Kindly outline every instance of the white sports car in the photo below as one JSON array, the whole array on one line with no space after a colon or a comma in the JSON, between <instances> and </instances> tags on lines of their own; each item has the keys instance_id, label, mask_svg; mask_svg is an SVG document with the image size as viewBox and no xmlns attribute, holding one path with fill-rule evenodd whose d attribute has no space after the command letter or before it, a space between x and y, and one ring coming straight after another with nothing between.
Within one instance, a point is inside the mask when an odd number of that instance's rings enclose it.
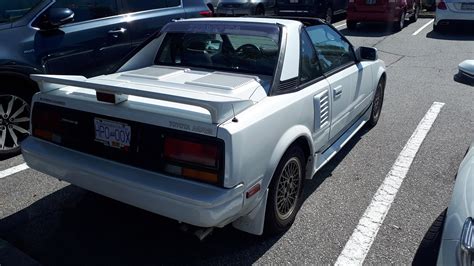
<instances>
[{"instance_id":1,"label":"white sports car","mask_svg":"<svg viewBox=\"0 0 474 266\"><path fill-rule=\"evenodd\" d=\"M304 179L313 177L318 170L331 159L364 124L375 125L380 117L386 80L384 62L378 59L376 48L361 47L356 49L334 28L317 19L298 20L271 18L204 18L171 22L124 61L115 73L87 79L81 76L33 75L41 91L34 96L31 127L33 134L22 143L23 157L31 168L97 193L200 228L222 227L231 223L238 229L254 234L282 232L292 224L300 204Z\"/></svg>"}]
</instances>

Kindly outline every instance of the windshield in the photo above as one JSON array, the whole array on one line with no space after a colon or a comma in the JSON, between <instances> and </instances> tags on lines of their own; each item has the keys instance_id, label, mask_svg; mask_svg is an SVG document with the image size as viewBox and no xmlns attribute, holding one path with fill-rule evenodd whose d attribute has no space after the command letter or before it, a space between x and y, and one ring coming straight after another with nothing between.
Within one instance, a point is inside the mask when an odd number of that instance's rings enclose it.
<instances>
[{"instance_id":1,"label":"windshield","mask_svg":"<svg viewBox=\"0 0 474 266\"><path fill-rule=\"evenodd\" d=\"M43 0L1 0L0 1L0 23L13 22L21 18L27 14L31 10Z\"/></svg>"},{"instance_id":2,"label":"windshield","mask_svg":"<svg viewBox=\"0 0 474 266\"><path fill-rule=\"evenodd\" d=\"M204 28L194 24L187 30L182 30L182 32L168 32L162 44L156 57L155 63L159 65L195 67L233 72L239 72L264 75L273 75L275 69L278 62L279 50L279 30L267 32L263 31L261 32L255 31L255 26L252 31L234 25L230 28L223 25L208 25Z\"/></svg>"}]
</instances>

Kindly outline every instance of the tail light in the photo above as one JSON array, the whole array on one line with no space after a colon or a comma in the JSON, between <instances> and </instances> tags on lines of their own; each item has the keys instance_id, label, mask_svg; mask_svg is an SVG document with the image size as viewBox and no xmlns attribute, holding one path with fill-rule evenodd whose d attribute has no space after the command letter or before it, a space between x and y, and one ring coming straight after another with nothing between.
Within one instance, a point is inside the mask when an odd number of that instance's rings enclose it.
<instances>
[{"instance_id":1,"label":"tail light","mask_svg":"<svg viewBox=\"0 0 474 266\"><path fill-rule=\"evenodd\" d=\"M32 124L32 132L33 136L46 140L51 141L58 143L62 142L61 141L61 137L59 133L60 129L61 120L61 116L58 112L53 112L37 108L35 113L33 111Z\"/></svg>"},{"instance_id":2,"label":"tail light","mask_svg":"<svg viewBox=\"0 0 474 266\"><path fill-rule=\"evenodd\" d=\"M192 141L169 136L164 139L163 156L167 163L165 170L170 173L190 178L212 183L218 183L222 160L222 149L218 142L202 142L194 140Z\"/></svg>"},{"instance_id":3,"label":"tail light","mask_svg":"<svg viewBox=\"0 0 474 266\"><path fill-rule=\"evenodd\" d=\"M442 0L438 3L437 8L441 10L446 10L447 8L446 3Z\"/></svg>"},{"instance_id":4,"label":"tail light","mask_svg":"<svg viewBox=\"0 0 474 266\"><path fill-rule=\"evenodd\" d=\"M212 11L208 10L206 11L200 11L199 14L204 17L212 17L213 15Z\"/></svg>"}]
</instances>

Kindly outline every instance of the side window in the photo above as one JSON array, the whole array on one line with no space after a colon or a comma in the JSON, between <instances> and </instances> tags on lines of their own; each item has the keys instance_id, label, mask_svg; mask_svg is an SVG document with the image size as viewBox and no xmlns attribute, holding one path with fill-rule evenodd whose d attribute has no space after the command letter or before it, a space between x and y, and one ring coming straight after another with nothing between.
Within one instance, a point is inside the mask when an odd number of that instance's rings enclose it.
<instances>
[{"instance_id":1,"label":"side window","mask_svg":"<svg viewBox=\"0 0 474 266\"><path fill-rule=\"evenodd\" d=\"M326 25L319 25L315 26L306 28L306 29L316 51L318 55L323 72L326 73L330 71L355 61L355 57L353 52L349 43L342 38L341 35L328 26Z\"/></svg>"},{"instance_id":2,"label":"side window","mask_svg":"<svg viewBox=\"0 0 474 266\"><path fill-rule=\"evenodd\" d=\"M315 79L322 76L322 72L314 49L312 43L310 39L307 35L305 31L302 31L301 35L300 52L300 65L299 74L300 84L302 84Z\"/></svg>"},{"instance_id":3,"label":"side window","mask_svg":"<svg viewBox=\"0 0 474 266\"><path fill-rule=\"evenodd\" d=\"M125 0L125 1L127 12L136 12L149 10L158 9L162 8L179 6L181 4L181 0Z\"/></svg>"},{"instance_id":4,"label":"side window","mask_svg":"<svg viewBox=\"0 0 474 266\"><path fill-rule=\"evenodd\" d=\"M116 0L57 0L53 6L54 7L63 8L67 8L71 9L74 13L74 22L78 22L96 19L111 16L117 15L118 13L117 5Z\"/></svg>"}]
</instances>

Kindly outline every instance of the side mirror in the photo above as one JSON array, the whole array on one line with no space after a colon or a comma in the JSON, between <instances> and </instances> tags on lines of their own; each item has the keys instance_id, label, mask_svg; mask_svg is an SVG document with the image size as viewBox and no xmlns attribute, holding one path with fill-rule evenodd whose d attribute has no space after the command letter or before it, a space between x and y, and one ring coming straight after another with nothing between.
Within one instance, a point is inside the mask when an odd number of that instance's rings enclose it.
<instances>
[{"instance_id":1,"label":"side mirror","mask_svg":"<svg viewBox=\"0 0 474 266\"><path fill-rule=\"evenodd\" d=\"M374 61L378 59L377 50L376 48L370 47L358 47L356 51L356 56L358 61Z\"/></svg>"},{"instance_id":2,"label":"side mirror","mask_svg":"<svg viewBox=\"0 0 474 266\"><path fill-rule=\"evenodd\" d=\"M50 9L44 13L39 23L39 28L43 30L49 30L56 29L63 25L70 23L74 21L74 13L71 9L67 8L52 8Z\"/></svg>"}]
</instances>

